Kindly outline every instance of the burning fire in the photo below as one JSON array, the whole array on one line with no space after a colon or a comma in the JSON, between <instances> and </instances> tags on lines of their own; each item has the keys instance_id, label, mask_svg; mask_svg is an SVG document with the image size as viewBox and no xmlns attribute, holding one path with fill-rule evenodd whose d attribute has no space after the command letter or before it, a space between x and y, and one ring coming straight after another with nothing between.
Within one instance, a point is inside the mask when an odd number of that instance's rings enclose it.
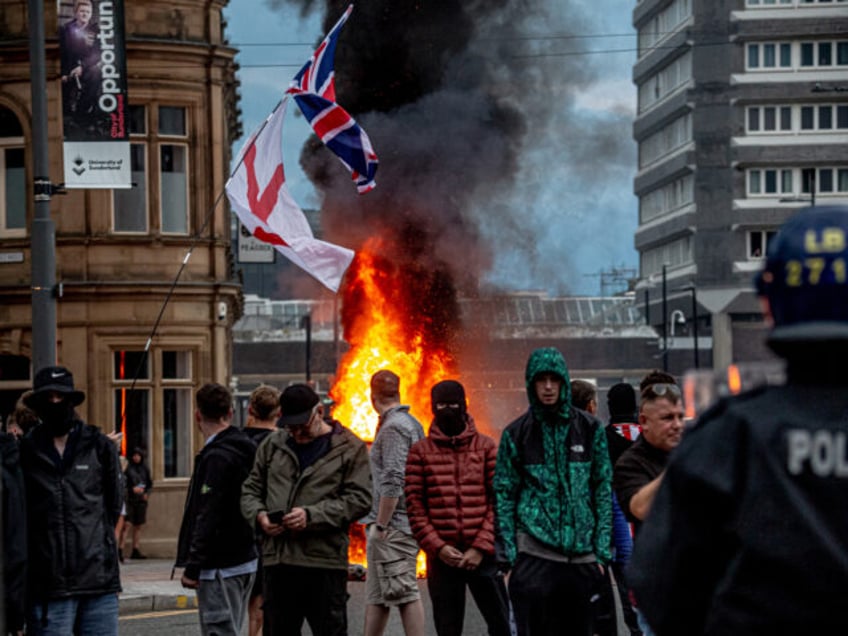
<instances>
[{"instance_id":1,"label":"burning fire","mask_svg":"<svg viewBox=\"0 0 848 636\"><path fill-rule=\"evenodd\" d=\"M455 362L451 353L428 339L426 330L415 322L425 323L427 317L415 315L403 302L403 290L397 289L404 284L381 267L377 255L381 253L381 239L370 239L357 255L351 266L343 293L345 303L356 304L355 314L345 326L345 338L351 347L340 363L336 382L329 393L336 406L332 415L364 440L373 442L378 418L370 402L370 377L380 369L390 369L400 377L402 402L410 405L410 411L427 430L430 419L430 387L441 380L455 376Z\"/></svg>"},{"instance_id":2,"label":"burning fire","mask_svg":"<svg viewBox=\"0 0 848 636\"><path fill-rule=\"evenodd\" d=\"M390 369L401 378L401 400L410 406L410 411L427 430L430 420L430 387L441 380L455 376L455 360L443 343L435 342L425 327L427 316L420 315L404 302L404 294L415 291L406 289L407 283L395 276L378 255L385 253L381 239L372 238L361 249L351 265L343 292L343 303L355 307L345 315L345 338L351 347L340 363L336 382L329 394L335 404L332 416L370 443L375 437L378 417L370 402L370 377L380 369ZM354 568L366 565L364 530L357 524L350 533L349 559ZM426 556L420 552L418 556L417 573L420 578L426 575Z\"/></svg>"}]
</instances>

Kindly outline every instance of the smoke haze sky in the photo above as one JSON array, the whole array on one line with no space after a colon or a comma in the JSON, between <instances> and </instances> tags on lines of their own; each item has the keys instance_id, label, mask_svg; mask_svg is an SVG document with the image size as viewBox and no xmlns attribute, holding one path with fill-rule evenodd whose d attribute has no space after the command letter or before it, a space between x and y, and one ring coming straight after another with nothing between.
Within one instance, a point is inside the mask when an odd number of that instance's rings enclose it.
<instances>
[{"instance_id":1,"label":"smoke haze sky","mask_svg":"<svg viewBox=\"0 0 848 636\"><path fill-rule=\"evenodd\" d=\"M337 63L340 103L353 111L370 135L381 161L375 192L359 197L341 168L320 193L301 167L302 149L311 129L289 108L283 148L288 185L302 208L331 208L328 239L344 243L332 234L348 213L355 224L407 195L400 185L418 179L412 192L427 192L426 203L443 212L443 228L436 222L436 234L453 235L449 219L456 219L460 245L437 241L442 253L453 253L466 242L483 246L470 257L482 270L480 284L515 290L545 290L552 294L599 294L599 270L638 267L632 238L637 224L637 204L631 188L636 163L631 128L636 98L629 74L636 55L630 4L614 0L524 0L483 3L465 2L464 6L506 5L504 11L477 10L473 42L446 62L439 88L393 107L387 112L366 112L350 76L358 64L344 45L368 57L368 38L354 42L356 12L368 13L363 2L343 29ZM244 134L248 134L270 113L286 86L324 32L323 1L231 0L226 11L228 40L242 51L239 55ZM414 175L410 170L411 148L443 152L444 172ZM499 105L494 117L498 135L485 136L486 106ZM398 141L404 130L426 130L420 140L411 132L407 146ZM309 174L324 174L324 166L307 157ZM480 146L466 156L468 139L481 139ZM376 72L364 81L389 83ZM422 203L410 200L404 205L416 209ZM434 131L445 133L434 145ZM453 46L453 38L444 37L445 46Z\"/></svg>"}]
</instances>

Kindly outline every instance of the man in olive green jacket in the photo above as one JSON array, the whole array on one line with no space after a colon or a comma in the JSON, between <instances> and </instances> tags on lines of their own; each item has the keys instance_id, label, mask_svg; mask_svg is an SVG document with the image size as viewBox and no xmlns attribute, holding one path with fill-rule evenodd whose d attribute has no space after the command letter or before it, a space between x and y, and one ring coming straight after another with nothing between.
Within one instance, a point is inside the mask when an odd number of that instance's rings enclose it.
<instances>
[{"instance_id":1,"label":"man in olive green jacket","mask_svg":"<svg viewBox=\"0 0 848 636\"><path fill-rule=\"evenodd\" d=\"M324 420L324 409L317 394L306 384L289 386L280 397L281 416L278 422L280 429L273 432L259 446L251 473L243 484L241 506L243 515L263 537L262 559L263 563L264 634L298 633L305 618L315 636L347 633L348 530L350 523L367 514L372 504L370 464L366 444L337 422Z\"/></svg>"}]
</instances>

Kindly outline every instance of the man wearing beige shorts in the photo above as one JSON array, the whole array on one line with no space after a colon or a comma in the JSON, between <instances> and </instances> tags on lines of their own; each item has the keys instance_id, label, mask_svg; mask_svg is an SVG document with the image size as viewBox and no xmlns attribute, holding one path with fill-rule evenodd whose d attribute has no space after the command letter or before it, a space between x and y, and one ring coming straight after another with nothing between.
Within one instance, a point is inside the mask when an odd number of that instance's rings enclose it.
<instances>
[{"instance_id":1,"label":"man wearing beige shorts","mask_svg":"<svg viewBox=\"0 0 848 636\"><path fill-rule=\"evenodd\" d=\"M380 417L376 435L370 453L373 487L373 503L371 512L361 521L367 524L367 548L368 570L366 593L365 636L383 636L391 608L397 606L406 636L424 636L424 612L416 577L416 567L418 548L408 521L404 496L404 482L406 461L410 446L425 436L422 426L409 412L409 407L400 403L400 378L390 370L380 370L371 377L371 402Z\"/></svg>"}]
</instances>

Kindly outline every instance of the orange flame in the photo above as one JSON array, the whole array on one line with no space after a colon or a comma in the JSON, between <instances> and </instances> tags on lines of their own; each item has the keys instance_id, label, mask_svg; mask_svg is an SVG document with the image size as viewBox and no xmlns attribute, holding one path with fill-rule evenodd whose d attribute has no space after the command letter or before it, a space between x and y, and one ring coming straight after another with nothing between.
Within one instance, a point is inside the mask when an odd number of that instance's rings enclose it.
<instances>
[{"instance_id":1,"label":"orange flame","mask_svg":"<svg viewBox=\"0 0 848 636\"><path fill-rule=\"evenodd\" d=\"M371 239L359 253L351 266L344 292L345 300L355 296L365 301L358 303L361 309L350 324L345 325L345 339L351 347L340 362L336 383L329 393L335 404L333 416L366 441L373 441L378 418L370 402L370 377L380 369L390 369L401 378L401 398L403 403L410 405L410 411L427 430L430 419L430 387L438 381L455 376L455 361L450 353L427 342L423 332L410 323L423 317L411 316L395 291L396 281L377 266L375 254L380 252L380 239Z\"/></svg>"},{"instance_id":2,"label":"orange flame","mask_svg":"<svg viewBox=\"0 0 848 636\"><path fill-rule=\"evenodd\" d=\"M369 442L374 440L378 418L370 401L370 377L380 369L390 369L401 378L401 401L410 406L410 412L428 429L430 420L430 387L440 381L457 375L454 356L442 345L430 341L424 328L416 326L416 321L426 322L426 316L415 316L403 301L404 294L415 290L402 290L403 284L381 265L378 256L384 251L380 239L372 238L359 251L349 270L343 292L345 302L356 303L356 312L345 325L345 339L351 347L340 362L335 383L329 394L334 403L333 417L352 430L361 438ZM366 565L364 532L359 529L350 533L349 561L353 564ZM426 557L420 551L417 562L418 577L426 577Z\"/></svg>"}]
</instances>

